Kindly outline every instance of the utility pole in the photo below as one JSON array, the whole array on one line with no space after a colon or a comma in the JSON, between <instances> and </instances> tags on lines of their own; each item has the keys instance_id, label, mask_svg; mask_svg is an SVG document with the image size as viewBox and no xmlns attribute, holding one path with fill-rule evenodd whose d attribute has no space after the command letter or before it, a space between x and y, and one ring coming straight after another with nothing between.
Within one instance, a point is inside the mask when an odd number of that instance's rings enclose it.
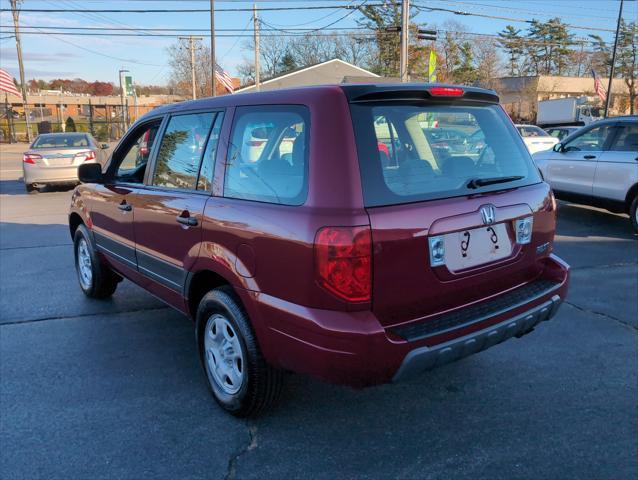
<instances>
[{"instance_id":1,"label":"utility pole","mask_svg":"<svg viewBox=\"0 0 638 480\"><path fill-rule=\"evenodd\" d=\"M624 0L621 0L620 5L616 32L611 64L610 75L608 85L606 101L605 109L604 118L608 117L610 107L612 90L612 83L614 75L616 54L619 37L619 31L622 18L622 13Z\"/></svg>"},{"instance_id":2,"label":"utility pole","mask_svg":"<svg viewBox=\"0 0 638 480\"><path fill-rule=\"evenodd\" d=\"M122 73L130 72L122 67L118 72L120 93L121 107L122 131L122 136L125 132L127 127L126 123L126 119L124 93L125 95L124 88L124 84L122 80Z\"/></svg>"},{"instance_id":3,"label":"utility pole","mask_svg":"<svg viewBox=\"0 0 638 480\"><path fill-rule=\"evenodd\" d=\"M257 7L255 2L253 9L254 31L255 54L255 58L254 62L255 66L255 83L256 91L260 91L260 41L259 22L257 12Z\"/></svg>"},{"instance_id":4,"label":"utility pole","mask_svg":"<svg viewBox=\"0 0 638 480\"><path fill-rule=\"evenodd\" d=\"M400 62L400 74L401 82L408 82L408 53L409 31L409 0L402 0L402 14L401 39Z\"/></svg>"},{"instance_id":5,"label":"utility pole","mask_svg":"<svg viewBox=\"0 0 638 480\"><path fill-rule=\"evenodd\" d=\"M196 90L196 81L195 58L195 42L203 39L202 37L189 36L185 37L178 37L178 39L183 40L189 40L190 58L191 77L192 95L192 99L197 99ZM214 70L213 72L213 80L214 78ZM214 81L211 85L215 85Z\"/></svg>"},{"instance_id":6,"label":"utility pole","mask_svg":"<svg viewBox=\"0 0 638 480\"><path fill-rule=\"evenodd\" d=\"M24 109L27 134L27 138L30 144L32 140L32 133L31 131L29 115L27 103L27 94L25 77L22 52L19 31L19 19L18 0L10 0L14 25L14 31L16 44L20 78Z\"/></svg>"},{"instance_id":7,"label":"utility pole","mask_svg":"<svg viewBox=\"0 0 638 480\"><path fill-rule=\"evenodd\" d=\"M215 14L214 5L214 0L210 0L210 45L211 59L212 67L211 76L212 96L215 97L216 95L216 65L215 42L215 35L214 12Z\"/></svg>"}]
</instances>

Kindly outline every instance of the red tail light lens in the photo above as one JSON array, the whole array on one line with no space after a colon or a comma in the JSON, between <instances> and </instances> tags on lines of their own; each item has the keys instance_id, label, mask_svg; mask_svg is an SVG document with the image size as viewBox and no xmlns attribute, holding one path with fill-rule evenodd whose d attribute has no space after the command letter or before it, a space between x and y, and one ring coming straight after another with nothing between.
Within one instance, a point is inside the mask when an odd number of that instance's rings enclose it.
<instances>
[{"instance_id":1,"label":"red tail light lens","mask_svg":"<svg viewBox=\"0 0 638 480\"><path fill-rule=\"evenodd\" d=\"M428 89L429 93L433 96L441 96L456 97L464 95L464 91L462 88L454 87L433 87Z\"/></svg>"},{"instance_id":2,"label":"red tail light lens","mask_svg":"<svg viewBox=\"0 0 638 480\"><path fill-rule=\"evenodd\" d=\"M37 160L42 159L41 155L35 154L24 154L23 157L23 162L29 164L35 164Z\"/></svg>"},{"instance_id":3,"label":"red tail light lens","mask_svg":"<svg viewBox=\"0 0 638 480\"><path fill-rule=\"evenodd\" d=\"M315 256L318 281L321 286L340 298L350 302L367 302L371 300L372 279L371 265L372 249L370 228L366 226L356 227L325 227L319 230L315 238Z\"/></svg>"},{"instance_id":4,"label":"red tail light lens","mask_svg":"<svg viewBox=\"0 0 638 480\"><path fill-rule=\"evenodd\" d=\"M83 161L91 161L96 160L96 155L95 151L83 151L85 152L80 152L75 155L75 157L85 157Z\"/></svg>"}]
</instances>

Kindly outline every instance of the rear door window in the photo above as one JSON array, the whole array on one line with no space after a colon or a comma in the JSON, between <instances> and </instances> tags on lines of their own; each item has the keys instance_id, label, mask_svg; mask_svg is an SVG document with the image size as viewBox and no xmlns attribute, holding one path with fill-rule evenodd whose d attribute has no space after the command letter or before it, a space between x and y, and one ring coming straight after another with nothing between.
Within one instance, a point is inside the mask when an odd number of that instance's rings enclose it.
<instances>
[{"instance_id":1,"label":"rear door window","mask_svg":"<svg viewBox=\"0 0 638 480\"><path fill-rule=\"evenodd\" d=\"M636 124L621 124L618 128L619 130L613 143L609 149L613 151L627 151L634 152L638 151L638 123Z\"/></svg>"},{"instance_id":2,"label":"rear door window","mask_svg":"<svg viewBox=\"0 0 638 480\"><path fill-rule=\"evenodd\" d=\"M352 104L351 109L356 138L366 206L388 205L470 194L537 183L541 180L521 139L503 110L497 105L479 105ZM480 186L471 181L478 179L502 179L511 176L509 182Z\"/></svg>"},{"instance_id":3,"label":"rear door window","mask_svg":"<svg viewBox=\"0 0 638 480\"><path fill-rule=\"evenodd\" d=\"M151 185L169 188L184 189L196 189L198 174L203 153L213 121L215 114L211 112L179 115L171 117L162 138L156 161Z\"/></svg>"},{"instance_id":4,"label":"rear door window","mask_svg":"<svg viewBox=\"0 0 638 480\"><path fill-rule=\"evenodd\" d=\"M309 114L308 108L301 106L263 106L258 108L254 107L240 107L236 110L227 159L224 184L224 197L290 205L301 205L305 201L307 190L307 177Z\"/></svg>"}]
</instances>

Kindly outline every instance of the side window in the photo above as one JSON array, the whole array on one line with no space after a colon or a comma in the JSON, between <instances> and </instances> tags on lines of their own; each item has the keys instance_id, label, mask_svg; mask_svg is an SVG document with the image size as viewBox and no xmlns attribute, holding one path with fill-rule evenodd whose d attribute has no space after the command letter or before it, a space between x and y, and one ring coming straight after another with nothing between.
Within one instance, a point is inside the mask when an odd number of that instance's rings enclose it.
<instances>
[{"instance_id":1,"label":"side window","mask_svg":"<svg viewBox=\"0 0 638 480\"><path fill-rule=\"evenodd\" d=\"M252 107L239 107L236 111L228 153L224 183L224 193L226 197L290 205L301 205L305 200L307 189L307 176L309 116L308 108L300 106L263 106L258 108Z\"/></svg>"},{"instance_id":2,"label":"side window","mask_svg":"<svg viewBox=\"0 0 638 480\"><path fill-rule=\"evenodd\" d=\"M144 178L146 167L155 138L161 122L159 121L143 127L134 134L134 139L129 145L128 150L122 154L115 176L117 181L132 183L142 183Z\"/></svg>"},{"instance_id":3,"label":"side window","mask_svg":"<svg viewBox=\"0 0 638 480\"><path fill-rule=\"evenodd\" d=\"M215 117L214 124L207 143L203 159L197 186L198 190L210 191L212 188L212 183L214 172L215 158L224 115L222 113L218 113Z\"/></svg>"},{"instance_id":4,"label":"side window","mask_svg":"<svg viewBox=\"0 0 638 480\"><path fill-rule=\"evenodd\" d=\"M214 112L178 115L172 117L162 137L152 181L153 185L162 187L186 189L195 189L200 163L207 138L213 121Z\"/></svg>"},{"instance_id":5,"label":"side window","mask_svg":"<svg viewBox=\"0 0 638 480\"><path fill-rule=\"evenodd\" d=\"M616 151L627 151L638 152L638 124L628 124L620 126L620 130L609 150Z\"/></svg>"},{"instance_id":6,"label":"side window","mask_svg":"<svg viewBox=\"0 0 638 480\"><path fill-rule=\"evenodd\" d=\"M564 149L566 152L573 151L602 151L609 136L612 131L612 127L608 125L602 125L594 128L578 136L565 144Z\"/></svg>"}]
</instances>

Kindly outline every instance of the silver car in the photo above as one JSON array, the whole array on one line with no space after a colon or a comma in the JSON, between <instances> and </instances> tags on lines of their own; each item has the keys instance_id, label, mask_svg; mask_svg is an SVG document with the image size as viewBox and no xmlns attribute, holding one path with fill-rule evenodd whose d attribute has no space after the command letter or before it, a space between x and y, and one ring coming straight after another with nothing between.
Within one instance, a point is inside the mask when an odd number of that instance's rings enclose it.
<instances>
[{"instance_id":1,"label":"silver car","mask_svg":"<svg viewBox=\"0 0 638 480\"><path fill-rule=\"evenodd\" d=\"M551 150L534 154L533 157L544 177L550 184L559 199L605 208L613 212L629 214L633 228L638 234L638 116L622 116L600 120L580 129L560 142Z\"/></svg>"},{"instance_id":2,"label":"silver car","mask_svg":"<svg viewBox=\"0 0 638 480\"><path fill-rule=\"evenodd\" d=\"M72 184L78 182L77 170L78 166L84 163L95 163L106 164L108 144L98 144L90 133L49 133L39 135L23 155L23 175L25 187L28 192L32 191L37 187L53 184Z\"/></svg>"}]
</instances>

